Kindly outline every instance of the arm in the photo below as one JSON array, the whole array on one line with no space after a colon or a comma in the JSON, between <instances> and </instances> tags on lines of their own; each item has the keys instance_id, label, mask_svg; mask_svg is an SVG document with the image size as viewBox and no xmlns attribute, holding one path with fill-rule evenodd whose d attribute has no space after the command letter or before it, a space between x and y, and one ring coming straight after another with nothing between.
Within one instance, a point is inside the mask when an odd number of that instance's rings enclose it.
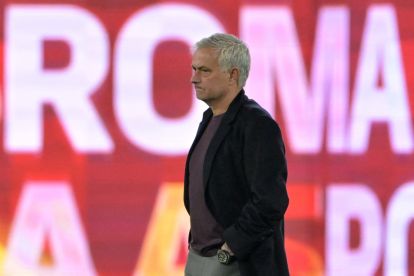
<instances>
[{"instance_id":1,"label":"arm","mask_svg":"<svg viewBox=\"0 0 414 276\"><path fill-rule=\"evenodd\" d=\"M273 234L275 226L283 217L288 205L288 198L285 183L287 175L286 164L284 154L284 147L279 127L271 118L263 116L246 126L243 156L243 164L245 171L245 176L250 187L251 194L250 199L243 208L241 213L235 224L225 229L223 236L226 243L231 250L240 259L244 259L253 251L256 246Z\"/></svg>"}]
</instances>

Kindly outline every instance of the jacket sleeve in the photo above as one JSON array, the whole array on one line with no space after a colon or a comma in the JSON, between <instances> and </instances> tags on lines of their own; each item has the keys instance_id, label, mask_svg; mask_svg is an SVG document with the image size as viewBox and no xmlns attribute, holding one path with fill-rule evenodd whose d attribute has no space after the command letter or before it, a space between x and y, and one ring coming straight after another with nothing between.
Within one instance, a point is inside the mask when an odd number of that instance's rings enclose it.
<instances>
[{"instance_id":1,"label":"jacket sleeve","mask_svg":"<svg viewBox=\"0 0 414 276\"><path fill-rule=\"evenodd\" d=\"M254 248L273 234L276 224L283 219L289 201L286 189L287 170L286 166L284 145L282 139L280 130L276 122L268 116L262 116L253 122L247 124L244 135L243 158L243 164L245 171L245 177L250 188L250 199L244 206L236 222L224 231L223 238L235 255L241 260L247 258Z\"/></svg>"}]
</instances>

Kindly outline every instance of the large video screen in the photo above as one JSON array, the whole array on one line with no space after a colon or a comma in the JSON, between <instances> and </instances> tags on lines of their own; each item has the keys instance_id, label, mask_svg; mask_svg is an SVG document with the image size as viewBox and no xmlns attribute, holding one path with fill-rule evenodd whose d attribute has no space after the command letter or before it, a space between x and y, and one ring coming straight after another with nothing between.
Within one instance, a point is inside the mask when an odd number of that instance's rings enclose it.
<instances>
[{"instance_id":1,"label":"large video screen","mask_svg":"<svg viewBox=\"0 0 414 276\"><path fill-rule=\"evenodd\" d=\"M250 49L252 61L250 74L245 88L247 95L261 104L279 122L286 146L289 175L287 185L290 203L286 216L285 241L291 275L414 275L414 2L404 0L376 1L284 0L204 1L140 1L134 0L4 1L0 6L0 275L124 275L145 276L182 275L186 259L189 218L183 206L184 162L206 105L196 99L191 82L191 46L202 38L218 32L232 33L246 42Z\"/></svg>"}]
</instances>

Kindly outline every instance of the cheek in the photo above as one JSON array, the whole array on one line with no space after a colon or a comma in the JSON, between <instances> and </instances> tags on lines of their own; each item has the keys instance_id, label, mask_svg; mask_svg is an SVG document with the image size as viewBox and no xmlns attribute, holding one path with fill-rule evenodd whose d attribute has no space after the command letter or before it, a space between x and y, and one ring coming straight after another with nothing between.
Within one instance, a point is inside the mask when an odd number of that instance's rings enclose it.
<instances>
[{"instance_id":1,"label":"cheek","mask_svg":"<svg viewBox=\"0 0 414 276\"><path fill-rule=\"evenodd\" d=\"M213 85L216 86L220 86L224 83L222 78L220 76L214 75L216 76L212 76L208 78L208 82Z\"/></svg>"}]
</instances>

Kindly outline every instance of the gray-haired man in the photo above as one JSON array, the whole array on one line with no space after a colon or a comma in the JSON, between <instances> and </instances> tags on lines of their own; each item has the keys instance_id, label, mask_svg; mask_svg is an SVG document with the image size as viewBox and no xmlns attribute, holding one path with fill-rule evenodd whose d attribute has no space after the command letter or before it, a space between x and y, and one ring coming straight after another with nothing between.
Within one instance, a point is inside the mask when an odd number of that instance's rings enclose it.
<instances>
[{"instance_id":1,"label":"gray-haired man","mask_svg":"<svg viewBox=\"0 0 414 276\"><path fill-rule=\"evenodd\" d=\"M289 275L284 245L284 214L289 202L286 188L287 170L284 145L279 127L269 114L254 101L247 98L243 89L250 69L250 57L247 45L234 36L226 34L215 34L198 42L195 46L192 61L193 74L192 80L198 99L204 101L209 107L205 112L187 159L185 172L184 199L185 206L190 215L191 227L189 242L190 246L185 271L186 276L216 276L227 275L258 276Z\"/></svg>"}]
</instances>

